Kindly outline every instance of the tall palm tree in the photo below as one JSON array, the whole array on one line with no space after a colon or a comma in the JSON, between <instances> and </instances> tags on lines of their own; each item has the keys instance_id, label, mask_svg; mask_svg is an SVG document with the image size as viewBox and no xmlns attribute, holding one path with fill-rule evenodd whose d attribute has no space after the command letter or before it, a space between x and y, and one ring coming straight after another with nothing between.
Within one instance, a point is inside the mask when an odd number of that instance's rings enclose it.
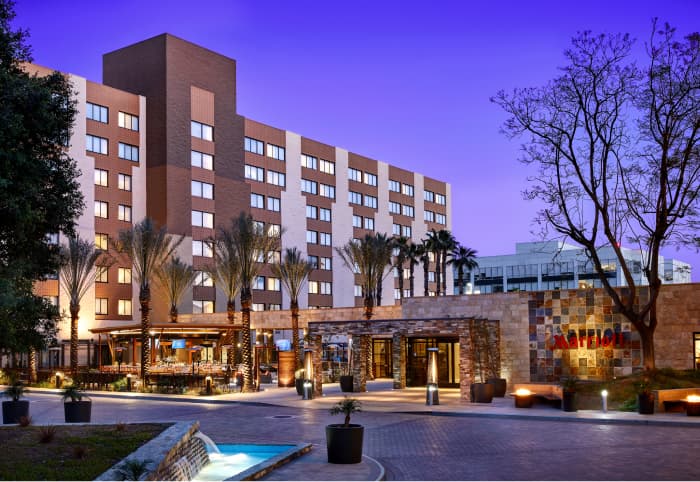
<instances>
[{"instance_id":1,"label":"tall palm tree","mask_svg":"<svg viewBox=\"0 0 700 482\"><path fill-rule=\"evenodd\" d=\"M112 262L107 256L103 256L104 252L96 248L94 242L82 239L78 236L68 236L68 245L62 245L60 249L62 260L60 268L60 283L70 299L69 309L71 318L70 345L70 370L75 375L78 369L78 324L81 300L94 283L99 270L108 269ZM100 259L100 266L95 265Z\"/></svg>"},{"instance_id":2,"label":"tall palm tree","mask_svg":"<svg viewBox=\"0 0 700 482\"><path fill-rule=\"evenodd\" d=\"M235 299L238 295L240 291L240 264L234 238L231 231L219 228L217 239L211 241L214 247L214 264L210 269L210 273L217 287L223 291L227 300L227 316L228 322L233 326L235 322ZM235 340L237 339L235 328L232 327L226 331L223 342L223 346L227 347L227 359L229 366L233 363L234 357Z\"/></svg>"},{"instance_id":3,"label":"tall palm tree","mask_svg":"<svg viewBox=\"0 0 700 482\"><path fill-rule=\"evenodd\" d=\"M242 354L244 369L244 379L243 392L254 391L250 330L250 314L252 302L252 284L264 265L259 261L266 261L270 254L279 244L279 237L266 234L265 230L255 223L250 214L242 212L238 217L232 220L232 224L228 233L233 251L240 264L239 278L240 286L242 322L243 326L242 333Z\"/></svg>"},{"instance_id":4,"label":"tall palm tree","mask_svg":"<svg viewBox=\"0 0 700 482\"><path fill-rule=\"evenodd\" d=\"M403 296L404 281L403 274L404 265L408 259L408 253L410 245L410 239L404 236L395 236L392 241L392 246L396 253L394 260L393 266L397 269L399 277L398 283L399 287L400 295L399 299L402 300Z\"/></svg>"},{"instance_id":5,"label":"tall palm tree","mask_svg":"<svg viewBox=\"0 0 700 482\"><path fill-rule=\"evenodd\" d=\"M415 269L416 265L420 263L423 252L423 245L411 241L408 246L408 250L406 252L406 257L409 264L409 291L411 297L415 296L414 283L415 275Z\"/></svg>"},{"instance_id":6,"label":"tall palm tree","mask_svg":"<svg viewBox=\"0 0 700 482\"><path fill-rule=\"evenodd\" d=\"M134 271L134 279L139 285L139 301L141 309L141 379L146 380L150 374L151 350L149 337L151 325L150 318L151 283L156 274L175 251L185 237L168 234L165 227L158 228L152 219L144 218L141 222L119 232L115 245L117 252L125 254L131 261Z\"/></svg>"},{"instance_id":7,"label":"tall palm tree","mask_svg":"<svg viewBox=\"0 0 700 482\"><path fill-rule=\"evenodd\" d=\"M448 258L454 250L458 244L455 237L453 235L449 230L442 229L437 232L437 246L440 252L440 262L442 275L441 284L439 285L437 294L440 295L440 286L442 287L442 295L446 296L446 286L447 270Z\"/></svg>"},{"instance_id":8,"label":"tall palm tree","mask_svg":"<svg viewBox=\"0 0 700 482\"><path fill-rule=\"evenodd\" d=\"M476 258L477 251L459 244L455 248L452 252L452 259L451 261L452 265L456 267L458 276L459 295L464 295L465 282L464 277L465 271L470 271L479 266L475 258Z\"/></svg>"},{"instance_id":9,"label":"tall palm tree","mask_svg":"<svg viewBox=\"0 0 700 482\"><path fill-rule=\"evenodd\" d=\"M383 282L387 274L386 267L391 265L391 259L393 246L392 241L385 233L376 233L373 237L373 248L376 265L376 274L377 278L376 285L376 305L381 306L383 287Z\"/></svg>"},{"instance_id":10,"label":"tall palm tree","mask_svg":"<svg viewBox=\"0 0 700 482\"><path fill-rule=\"evenodd\" d=\"M430 254L433 255L435 264L436 284L436 292L439 296L440 290L440 271L441 267L440 262L440 253L439 242L436 229L433 229L426 233L427 238L423 242L425 252L423 262L424 272L426 276L426 280L425 284L426 290L425 296L428 296L427 281L428 277L427 277L430 260Z\"/></svg>"},{"instance_id":11,"label":"tall palm tree","mask_svg":"<svg viewBox=\"0 0 700 482\"><path fill-rule=\"evenodd\" d=\"M271 267L273 274L279 278L290 296L290 307L292 318L292 347L295 354L295 369L301 368L301 354L299 338L299 305L298 300L303 286L314 267L310 262L303 258L302 253L295 247L286 249L284 255L279 263L275 263Z\"/></svg>"},{"instance_id":12,"label":"tall palm tree","mask_svg":"<svg viewBox=\"0 0 700 482\"><path fill-rule=\"evenodd\" d=\"M192 283L196 275L195 271L192 266L182 261L176 256L174 256L158 270L156 274L159 282L165 290L170 307L169 315L171 323L176 323L178 318L178 306L185 293Z\"/></svg>"}]
</instances>

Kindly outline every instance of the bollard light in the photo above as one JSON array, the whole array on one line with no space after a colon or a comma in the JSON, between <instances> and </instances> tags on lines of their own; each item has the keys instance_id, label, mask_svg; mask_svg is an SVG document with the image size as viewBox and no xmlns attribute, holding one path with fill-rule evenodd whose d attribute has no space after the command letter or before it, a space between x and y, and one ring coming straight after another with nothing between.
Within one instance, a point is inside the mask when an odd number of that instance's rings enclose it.
<instances>
[{"instance_id":1,"label":"bollard light","mask_svg":"<svg viewBox=\"0 0 700 482\"><path fill-rule=\"evenodd\" d=\"M211 395L212 391L212 378L209 374L205 379L206 387L206 391L207 395Z\"/></svg>"},{"instance_id":2,"label":"bollard light","mask_svg":"<svg viewBox=\"0 0 700 482\"><path fill-rule=\"evenodd\" d=\"M130 372L126 377L126 388L128 392L131 392L132 388L132 375Z\"/></svg>"},{"instance_id":3,"label":"bollard light","mask_svg":"<svg viewBox=\"0 0 700 482\"><path fill-rule=\"evenodd\" d=\"M438 380L438 364L437 359L438 351L438 347L432 347L427 349L428 355L428 366L426 392L426 405L432 406L433 405L439 405Z\"/></svg>"},{"instance_id":4,"label":"bollard light","mask_svg":"<svg viewBox=\"0 0 700 482\"><path fill-rule=\"evenodd\" d=\"M62 383L63 373L61 372L56 372L55 377L55 387L58 388L56 389L61 388Z\"/></svg>"},{"instance_id":5,"label":"bollard light","mask_svg":"<svg viewBox=\"0 0 700 482\"><path fill-rule=\"evenodd\" d=\"M608 392L607 390L603 390L601 391L602 401L602 409L603 413L607 413L607 402Z\"/></svg>"}]
</instances>

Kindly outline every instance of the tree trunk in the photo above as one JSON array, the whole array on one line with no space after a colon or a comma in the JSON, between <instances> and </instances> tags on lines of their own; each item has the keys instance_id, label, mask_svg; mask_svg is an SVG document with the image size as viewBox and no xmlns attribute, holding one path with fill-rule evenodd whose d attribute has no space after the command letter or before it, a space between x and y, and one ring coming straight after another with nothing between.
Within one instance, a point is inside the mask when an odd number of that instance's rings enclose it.
<instances>
[{"instance_id":1,"label":"tree trunk","mask_svg":"<svg viewBox=\"0 0 700 482\"><path fill-rule=\"evenodd\" d=\"M436 281L436 296L440 296L441 292L441 256L439 251L435 251L435 271L436 277L435 275Z\"/></svg>"},{"instance_id":2,"label":"tree trunk","mask_svg":"<svg viewBox=\"0 0 700 482\"><path fill-rule=\"evenodd\" d=\"M37 353L36 348L32 347L29 352L29 379L31 383L35 383L37 380Z\"/></svg>"},{"instance_id":3,"label":"tree trunk","mask_svg":"<svg viewBox=\"0 0 700 482\"><path fill-rule=\"evenodd\" d=\"M399 276L398 282L400 294L399 298L400 302L403 300L403 289L404 285L403 272L403 266L399 266L398 268L399 274L398 272Z\"/></svg>"},{"instance_id":4,"label":"tree trunk","mask_svg":"<svg viewBox=\"0 0 700 482\"><path fill-rule=\"evenodd\" d=\"M365 319L369 321L372 317L373 313L373 300L371 295L366 295L364 299L364 315Z\"/></svg>"},{"instance_id":5,"label":"tree trunk","mask_svg":"<svg viewBox=\"0 0 700 482\"><path fill-rule=\"evenodd\" d=\"M373 344L371 336L368 335L362 339L364 339L366 344L365 352L366 356L366 380L374 380L373 365Z\"/></svg>"},{"instance_id":6,"label":"tree trunk","mask_svg":"<svg viewBox=\"0 0 700 482\"><path fill-rule=\"evenodd\" d=\"M381 306L382 292L383 292L382 281L381 276L378 276L377 282L376 295L376 304L377 306Z\"/></svg>"},{"instance_id":7,"label":"tree trunk","mask_svg":"<svg viewBox=\"0 0 700 482\"><path fill-rule=\"evenodd\" d=\"M250 316L252 297L249 289L242 289L241 294L242 332L242 354L244 369L243 378L244 376L243 392L254 392L256 389L254 382L253 363L251 348L250 321Z\"/></svg>"},{"instance_id":8,"label":"tree trunk","mask_svg":"<svg viewBox=\"0 0 700 482\"><path fill-rule=\"evenodd\" d=\"M141 307L141 378L143 383L147 383L150 372L150 287L142 287L140 293L139 299Z\"/></svg>"},{"instance_id":9,"label":"tree trunk","mask_svg":"<svg viewBox=\"0 0 700 482\"><path fill-rule=\"evenodd\" d=\"M410 296L414 298L414 265L412 262L409 269L410 271L409 282L409 286Z\"/></svg>"},{"instance_id":10,"label":"tree trunk","mask_svg":"<svg viewBox=\"0 0 700 482\"><path fill-rule=\"evenodd\" d=\"M429 259L427 258L423 261L424 279L424 296L428 297L429 293L429 280L428 282L429 275L428 277L429 271Z\"/></svg>"},{"instance_id":11,"label":"tree trunk","mask_svg":"<svg viewBox=\"0 0 700 482\"><path fill-rule=\"evenodd\" d=\"M172 304L169 314L171 324L172 323L177 323L178 317L178 311L177 306L173 305Z\"/></svg>"},{"instance_id":12,"label":"tree trunk","mask_svg":"<svg viewBox=\"0 0 700 482\"><path fill-rule=\"evenodd\" d=\"M299 337L299 309L298 300L295 299L290 301L290 305L292 321L292 348L294 352L295 362L295 371L302 368L301 353L301 349Z\"/></svg>"},{"instance_id":13,"label":"tree trunk","mask_svg":"<svg viewBox=\"0 0 700 482\"><path fill-rule=\"evenodd\" d=\"M464 274L463 267L460 265L458 268L458 279L459 293L460 295L464 295Z\"/></svg>"},{"instance_id":14,"label":"tree trunk","mask_svg":"<svg viewBox=\"0 0 700 482\"><path fill-rule=\"evenodd\" d=\"M70 344L70 370L74 377L78 374L78 323L80 306L76 304L71 303L70 308L71 319Z\"/></svg>"},{"instance_id":15,"label":"tree trunk","mask_svg":"<svg viewBox=\"0 0 700 482\"><path fill-rule=\"evenodd\" d=\"M442 254L442 278L442 295L446 297L446 282L447 274L446 276L447 268L447 253L445 250Z\"/></svg>"},{"instance_id":16,"label":"tree trunk","mask_svg":"<svg viewBox=\"0 0 700 482\"><path fill-rule=\"evenodd\" d=\"M232 328L226 331L226 339L225 344L229 346L227 349L227 365L231 366L235 364L235 347L237 338L235 329ZM227 317L228 321L231 325L235 325L235 299L229 299L227 302Z\"/></svg>"}]
</instances>

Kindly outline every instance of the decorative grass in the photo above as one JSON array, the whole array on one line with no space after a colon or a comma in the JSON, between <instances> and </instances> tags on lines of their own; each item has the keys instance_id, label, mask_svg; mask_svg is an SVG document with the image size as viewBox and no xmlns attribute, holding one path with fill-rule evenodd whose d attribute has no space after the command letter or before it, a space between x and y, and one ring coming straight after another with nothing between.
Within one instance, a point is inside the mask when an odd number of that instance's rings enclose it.
<instances>
[{"instance_id":1,"label":"decorative grass","mask_svg":"<svg viewBox=\"0 0 700 482\"><path fill-rule=\"evenodd\" d=\"M7 426L0 428L0 446L4 448L0 453L0 480L93 480L136 449L162 432L170 424L130 424L120 429L115 425L73 425L57 426L53 440L47 443L39 443L42 427L32 426L25 427Z\"/></svg>"}]
</instances>

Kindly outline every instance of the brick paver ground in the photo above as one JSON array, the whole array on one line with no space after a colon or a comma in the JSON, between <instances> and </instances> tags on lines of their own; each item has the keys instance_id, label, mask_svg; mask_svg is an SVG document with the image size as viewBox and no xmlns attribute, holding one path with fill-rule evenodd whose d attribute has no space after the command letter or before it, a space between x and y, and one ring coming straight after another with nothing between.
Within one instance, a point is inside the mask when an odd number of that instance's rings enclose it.
<instances>
[{"instance_id":1,"label":"brick paver ground","mask_svg":"<svg viewBox=\"0 0 700 482\"><path fill-rule=\"evenodd\" d=\"M472 479L567 480L700 480L700 464L695 454L700 453L700 427L685 427L579 423L556 421L417 415L366 411L355 416L354 421L366 426L364 452L385 465L388 480L467 480ZM200 420L202 431L219 443L285 443L308 442L317 444L316 451L324 451L326 424L340 421L339 417L331 417L326 410L243 404L212 404L95 398L93 405L93 422L165 420ZM62 402L55 394L31 394L33 419L38 424L62 422ZM289 414L291 418L275 418Z\"/></svg>"}]
</instances>

